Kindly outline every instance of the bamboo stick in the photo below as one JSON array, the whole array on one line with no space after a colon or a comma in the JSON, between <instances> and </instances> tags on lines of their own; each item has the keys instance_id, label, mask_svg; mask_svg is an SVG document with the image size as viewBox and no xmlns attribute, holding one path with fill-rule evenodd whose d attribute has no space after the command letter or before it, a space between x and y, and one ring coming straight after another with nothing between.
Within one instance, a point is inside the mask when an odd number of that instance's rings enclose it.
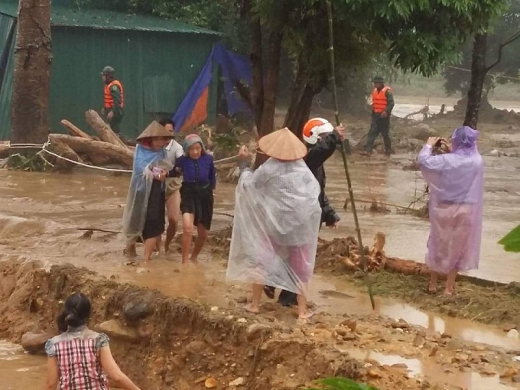
<instances>
[{"instance_id":1,"label":"bamboo stick","mask_svg":"<svg viewBox=\"0 0 520 390\"><path fill-rule=\"evenodd\" d=\"M352 209L358 241L359 251L361 258L361 262L365 275L367 272L367 260L364 251L364 247L362 241L362 237L354 197L350 173L348 168L347 155L343 141L341 143L341 147L344 167L348 186L348 190L351 202ZM340 125L338 105L337 92L335 74L334 43L332 8L330 0L326 0L329 32L329 49L330 55L331 75L330 79L332 84L334 103L334 108L336 124ZM370 300L373 309L375 309L375 304L370 283L367 283Z\"/></svg>"}]
</instances>

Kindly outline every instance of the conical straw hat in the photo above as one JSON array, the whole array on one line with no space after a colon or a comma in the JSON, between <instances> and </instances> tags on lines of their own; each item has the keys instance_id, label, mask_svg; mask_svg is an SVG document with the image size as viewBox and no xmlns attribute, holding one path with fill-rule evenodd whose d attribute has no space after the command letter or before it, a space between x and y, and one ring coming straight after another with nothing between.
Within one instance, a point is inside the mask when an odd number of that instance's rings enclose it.
<instances>
[{"instance_id":1,"label":"conical straw hat","mask_svg":"<svg viewBox=\"0 0 520 390\"><path fill-rule=\"evenodd\" d=\"M164 137L173 138L173 135L160 124L156 121L152 121L148 126L137 138L136 140L140 140L145 138L158 137Z\"/></svg>"},{"instance_id":2,"label":"conical straw hat","mask_svg":"<svg viewBox=\"0 0 520 390\"><path fill-rule=\"evenodd\" d=\"M297 136L292 133L288 128L284 128L261 138L259 141L259 147L267 156L283 161L293 161L301 159L307 155L307 147L299 140Z\"/></svg>"}]
</instances>

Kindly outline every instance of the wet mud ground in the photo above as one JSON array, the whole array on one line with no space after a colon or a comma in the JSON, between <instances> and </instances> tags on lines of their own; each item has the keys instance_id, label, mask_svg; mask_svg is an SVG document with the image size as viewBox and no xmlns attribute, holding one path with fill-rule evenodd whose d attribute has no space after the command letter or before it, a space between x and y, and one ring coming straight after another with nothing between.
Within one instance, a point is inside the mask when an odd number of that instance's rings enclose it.
<instances>
[{"instance_id":1,"label":"wet mud ground","mask_svg":"<svg viewBox=\"0 0 520 390\"><path fill-rule=\"evenodd\" d=\"M472 389L516 389L517 370L520 366L513 358L520 353L520 344L516 338L508 338L504 330L520 325L520 299L515 285L503 287L481 287L468 283L459 284L458 297L450 299L424 294L425 278L420 276L406 276L384 272L372 277L376 294L376 312L372 311L363 284L354 276L345 274L341 267L318 269L311 290L311 300L318 314L309 325L298 325L293 310L279 307L265 299L260 316L250 317L240 308L249 295L247 286L227 285L224 279L226 234L207 247L200 266L181 267L179 252L158 256L148 268L126 266L121 237L116 234L95 232L89 239L78 228L96 228L119 231L128 182L128 176L101 175L77 169L72 175L44 174L0 171L0 260L14 264L38 260L47 271L54 265L69 263L77 267L85 267L100 274L100 285L126 283L159 291L165 297L186 298L223 320L232 315L236 319L245 319L244 327L258 322L270 326L278 337L287 337L300 348L324 348L331 353L354 359L359 363L354 375L383 389L457 388ZM484 155L486 164L486 187L481 268L472 274L483 278L508 283L518 279L520 272L517 255L506 254L495 242L520 221L517 205L520 195L520 186L516 179L520 165L519 158ZM414 158L411 153L400 153L388 161L376 155L370 161L354 155L350 161L356 197L360 200L407 206L424 187L419 174L401 169ZM419 261L423 258L428 229L427 221L408 214L404 215L388 204L389 213L370 212L367 204L359 204L364 245L370 245L374 234L380 231L386 233L386 255ZM230 382L251 372L245 368L225 369L233 365L232 352L213 368L186 364L177 370L180 379L165 385L165 375L161 383L146 382L149 374L133 368L136 358L130 359L116 346L116 354L131 377L154 388L204 388L204 381L193 384L203 376L217 376L220 388L228 388ZM0 374L10 379L6 386L11 389L40 387L44 376L44 358L25 355L14 344L0 342ZM319 375L298 372L298 360L281 354L260 364L259 383L274 389L296 388ZM324 229L321 235L326 240L355 234L350 212L342 210L347 193L339 155L327 164L327 193L342 216L342 226L335 231ZM233 212L234 185L220 184L216 198L215 231L229 227ZM27 318L19 314L25 321L3 318L1 337L18 343ZM166 355L158 341L145 351L154 369L172 357ZM71 283L60 290L61 298L81 285L70 269L67 274ZM494 133L481 149L491 151L497 139L515 137L504 130L504 134ZM279 377L297 378L292 381L273 383L261 378L273 377L273 368ZM45 315L40 327L51 330L55 320ZM7 307L7 313L20 310L36 322L39 313L25 313L24 309ZM96 321L108 320L116 312L108 310L103 316L96 316ZM338 373L327 366L320 375ZM48 303L57 314L57 303L49 299ZM198 338L195 331L185 337ZM0 276L0 285L5 286L4 278ZM480 325L476 321L493 325Z\"/></svg>"}]
</instances>

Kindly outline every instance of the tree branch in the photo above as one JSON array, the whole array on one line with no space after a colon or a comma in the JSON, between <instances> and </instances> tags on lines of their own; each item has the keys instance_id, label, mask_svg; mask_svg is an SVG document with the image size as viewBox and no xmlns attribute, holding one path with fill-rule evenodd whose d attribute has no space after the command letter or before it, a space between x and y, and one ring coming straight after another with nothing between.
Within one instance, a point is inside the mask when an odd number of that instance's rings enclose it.
<instances>
[{"instance_id":1,"label":"tree branch","mask_svg":"<svg viewBox=\"0 0 520 390\"><path fill-rule=\"evenodd\" d=\"M508 39L507 39L500 44L498 51L498 56L495 62L494 62L489 66L486 69L486 73L488 72L500 62L502 58L502 52L503 48L515 41L516 39L520 38L520 30L511 35Z\"/></svg>"}]
</instances>

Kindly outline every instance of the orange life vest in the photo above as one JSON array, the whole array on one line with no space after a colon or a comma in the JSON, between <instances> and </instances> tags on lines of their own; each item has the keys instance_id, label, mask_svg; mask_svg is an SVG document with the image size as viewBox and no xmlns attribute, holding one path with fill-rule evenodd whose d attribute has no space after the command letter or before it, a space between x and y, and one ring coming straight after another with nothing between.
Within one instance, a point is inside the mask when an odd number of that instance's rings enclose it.
<instances>
[{"instance_id":1,"label":"orange life vest","mask_svg":"<svg viewBox=\"0 0 520 390\"><path fill-rule=\"evenodd\" d=\"M391 87L385 86L379 91L375 87L372 94L372 108L374 113L379 113L377 114L384 112L387 107L388 103L387 101L386 94L387 91L391 91Z\"/></svg>"},{"instance_id":2,"label":"orange life vest","mask_svg":"<svg viewBox=\"0 0 520 390\"><path fill-rule=\"evenodd\" d=\"M114 106L114 101L111 94L110 89L110 88L115 85L120 88L121 103L120 105L122 109L124 106L124 93L122 84L117 80L112 80L109 84L105 85L104 94L104 107L107 108L113 108Z\"/></svg>"}]
</instances>

